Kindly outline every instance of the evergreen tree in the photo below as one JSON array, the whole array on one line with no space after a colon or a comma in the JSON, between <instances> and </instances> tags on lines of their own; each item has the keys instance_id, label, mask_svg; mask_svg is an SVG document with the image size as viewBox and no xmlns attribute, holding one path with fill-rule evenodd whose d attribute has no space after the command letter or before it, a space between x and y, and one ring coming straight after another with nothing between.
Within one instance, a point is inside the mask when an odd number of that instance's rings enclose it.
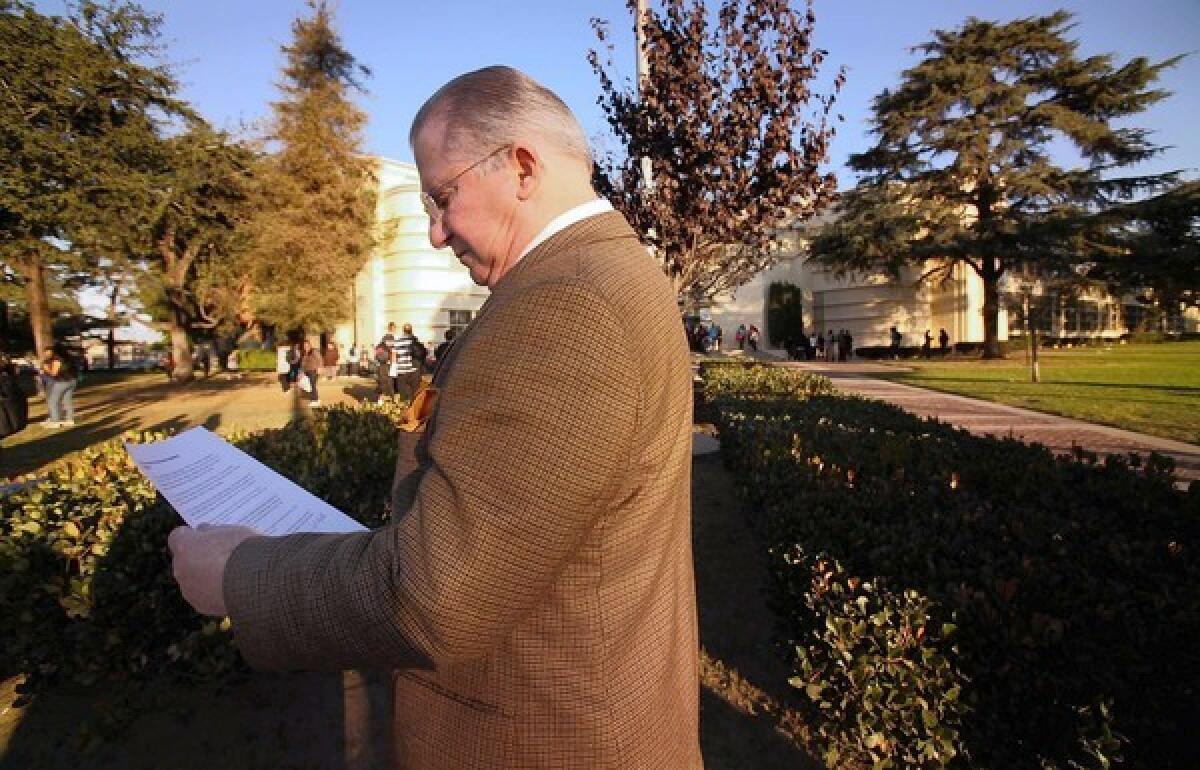
<instances>
[{"instance_id":1,"label":"evergreen tree","mask_svg":"<svg viewBox=\"0 0 1200 770\"><path fill-rule=\"evenodd\" d=\"M1098 216L1099 232L1089 242L1095 256L1087 272L1088 276L1105 282L1113 292L1132 292L1162 308L1177 309L1181 305L1200 306L1200 180L1182 183L1159 195L1121 207L1113 216Z\"/></svg>"},{"instance_id":2,"label":"evergreen tree","mask_svg":"<svg viewBox=\"0 0 1200 770\"><path fill-rule=\"evenodd\" d=\"M375 243L376 163L360 153L366 116L348 97L348 89L363 91L358 76L370 74L343 47L332 25L331 13L323 0L310 0L313 16L293 22L293 42L283 48L287 58L280 87L284 98L273 105L274 123L271 138L278 151L267 159L261 184L259 210L247 229L251 244L244 271L253 280L256 310L262 320L287 330L324 331L336 322L349 317L354 277L366 262Z\"/></svg>"},{"instance_id":3,"label":"evergreen tree","mask_svg":"<svg viewBox=\"0 0 1200 770\"><path fill-rule=\"evenodd\" d=\"M829 96L816 96L811 86L827 53L812 46L815 18L810 1L804 14L793 9L789 0L722 0L712 23L704 0L662 0L660 11L648 10L643 23L648 75L640 85L617 81L610 54L603 64L595 50L588 57L603 89L599 100L621 151L600 160L597 186L625 215L653 249L683 298L701 303L745 283L778 259L777 228L820 212L830 200L837 184L833 175L820 173L833 132L826 119L845 74L837 73ZM602 44L608 41L606 22L592 20ZM649 159L651 184L642 179L642 158ZM636 0L628 0L629 9L636 13ZM814 116L805 114L815 101Z\"/></svg>"},{"instance_id":4,"label":"evergreen tree","mask_svg":"<svg viewBox=\"0 0 1200 770\"><path fill-rule=\"evenodd\" d=\"M89 244L129 225L113 212L127 200L141 196L148 178L141 167L147 149L155 144L161 123L188 110L174 98L176 84L164 68L138 63L153 52L158 20L132 4L79 3L68 17L44 16L23 0L0 0L0 148L0 264L24 286L35 345L40 354L53 343L47 289L47 269L59 274L91 273L94 253Z\"/></svg>"},{"instance_id":5,"label":"evergreen tree","mask_svg":"<svg viewBox=\"0 0 1200 770\"><path fill-rule=\"evenodd\" d=\"M1142 56L1116 67L1111 54L1080 58L1077 43L1068 39L1072 15L1064 11L1002 23L969 18L959 29L935 32L935 40L916 47L926 58L904 73L899 88L879 94L873 103L875 146L850 158L851 167L864 175L843 201L840 219L817 235L810 246L813 260L841 271L889 270L895 274L910 264L926 269L923 278L947 277L955 264L967 264L981 277L984 288L985 357L999 357L998 322L1000 279L1017 266L1062 266L1063 259L1081 263L1089 258L1080 223L1128 198L1171 184L1178 174L1115 178L1113 172L1159 153L1143 129L1113 127L1112 121L1140 112L1169 94L1149 87L1163 69L1175 65L1179 57L1152 64ZM1086 165L1062 169L1049 155L1056 139L1073 144Z\"/></svg>"},{"instance_id":6,"label":"evergreen tree","mask_svg":"<svg viewBox=\"0 0 1200 770\"><path fill-rule=\"evenodd\" d=\"M161 143L157 179L149 200L140 209L145 215L144 225L133 231L147 233L145 240L128 248L142 255L147 269L138 280L142 303L151 316L167 327L176 366L174 380L184 383L192 378L192 337L197 330L209 330L232 318L237 302L230 296L240 296L244 286L237 268L237 258L246 249L243 225L250 212L250 199L258 158L252 151L196 120L188 131Z\"/></svg>"}]
</instances>

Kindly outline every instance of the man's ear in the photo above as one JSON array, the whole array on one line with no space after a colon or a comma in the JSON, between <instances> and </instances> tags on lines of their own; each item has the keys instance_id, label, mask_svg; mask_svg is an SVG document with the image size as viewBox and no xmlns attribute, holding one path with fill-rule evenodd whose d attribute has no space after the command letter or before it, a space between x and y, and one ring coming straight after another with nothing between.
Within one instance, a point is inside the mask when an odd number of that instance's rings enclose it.
<instances>
[{"instance_id":1,"label":"man's ear","mask_svg":"<svg viewBox=\"0 0 1200 770\"><path fill-rule=\"evenodd\" d=\"M531 148L522 144L518 144L514 147L513 154L517 165L518 179L517 197L521 200L529 200L535 193L543 180L545 169L540 156Z\"/></svg>"}]
</instances>

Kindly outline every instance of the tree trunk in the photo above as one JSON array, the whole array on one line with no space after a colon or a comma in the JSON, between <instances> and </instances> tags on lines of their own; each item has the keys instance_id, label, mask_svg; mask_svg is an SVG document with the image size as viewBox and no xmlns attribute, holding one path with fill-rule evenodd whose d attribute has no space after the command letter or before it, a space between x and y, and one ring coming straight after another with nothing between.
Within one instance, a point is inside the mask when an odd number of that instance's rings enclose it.
<instances>
[{"instance_id":1,"label":"tree trunk","mask_svg":"<svg viewBox=\"0 0 1200 770\"><path fill-rule=\"evenodd\" d=\"M112 288L110 296L110 304L108 310L108 319L110 323L108 331L106 344L109 370L116 369L116 355L115 324L117 316L117 303L119 288L119 284Z\"/></svg>"},{"instance_id":2,"label":"tree trunk","mask_svg":"<svg viewBox=\"0 0 1200 770\"><path fill-rule=\"evenodd\" d=\"M182 385L193 380L193 355L188 330L188 316L186 302L180 290L167 287L165 294L171 311L171 318L168 328L171 340L174 369L171 380Z\"/></svg>"},{"instance_id":3,"label":"tree trunk","mask_svg":"<svg viewBox=\"0 0 1200 770\"><path fill-rule=\"evenodd\" d=\"M171 377L172 381L179 384L184 384L193 380L193 367L192 352L187 330L175 322L171 322L169 326L174 367Z\"/></svg>"},{"instance_id":4,"label":"tree trunk","mask_svg":"<svg viewBox=\"0 0 1200 770\"><path fill-rule=\"evenodd\" d=\"M999 284L1000 272L997 268L995 259L989 256L981 259L983 269L981 275L984 287L984 299L983 310L984 332L983 357L987 359L1003 358L1003 354L1000 348L998 337Z\"/></svg>"},{"instance_id":5,"label":"tree trunk","mask_svg":"<svg viewBox=\"0 0 1200 770\"><path fill-rule=\"evenodd\" d=\"M39 361L54 344L43 266L39 257L34 253L30 253L27 258L29 261L19 267L25 278L29 310L29 319L34 339L36 353Z\"/></svg>"}]
</instances>

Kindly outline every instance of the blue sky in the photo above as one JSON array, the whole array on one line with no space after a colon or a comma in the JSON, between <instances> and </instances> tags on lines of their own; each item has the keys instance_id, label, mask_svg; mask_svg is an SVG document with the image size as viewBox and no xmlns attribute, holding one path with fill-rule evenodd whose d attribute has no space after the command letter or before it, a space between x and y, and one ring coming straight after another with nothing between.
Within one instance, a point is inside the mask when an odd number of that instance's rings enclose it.
<instances>
[{"instance_id":1,"label":"blue sky","mask_svg":"<svg viewBox=\"0 0 1200 770\"><path fill-rule=\"evenodd\" d=\"M608 133L597 104L598 83L586 60L586 52L597 45L588 20L596 16L609 20L616 35L617 56L625 75L634 73L631 24L624 0L439 0L435 2L398 2L394 0L341 0L334 3L338 27L347 48L374 72L360 105L368 112L367 150L395 159L412 161L406 138L412 115L428 95L453 75L497 62L521 68L560 94L578 115L592 138ZM1061 7L1074 11L1082 55L1115 52L1119 64L1138 54L1157 60L1181 53L1200 52L1200 0L902 0L816 0L817 44L829 51L826 77L842 64L848 68L848 81L835 110L844 115L829 163L844 188L854 181L843 165L848 154L867 148L871 99L881 90L897 83L902 70L918 60L907 49L931 38L930 30L957 26L969 16L1003 19L1046 13ZM145 0L143 6L163 15L167 57L184 85L183 94L213 123L229 130L268 116L282 62L280 46L290 40L290 21L307 10L303 0ZM1130 123L1153 130L1156 143L1175 146L1167 154L1136 169L1147 172L1181 168L1200 169L1200 141L1196 127L1200 115L1200 55L1193 55L1165 74L1160 84L1176 94ZM62 0L38 0L43 12L60 12Z\"/></svg>"}]
</instances>

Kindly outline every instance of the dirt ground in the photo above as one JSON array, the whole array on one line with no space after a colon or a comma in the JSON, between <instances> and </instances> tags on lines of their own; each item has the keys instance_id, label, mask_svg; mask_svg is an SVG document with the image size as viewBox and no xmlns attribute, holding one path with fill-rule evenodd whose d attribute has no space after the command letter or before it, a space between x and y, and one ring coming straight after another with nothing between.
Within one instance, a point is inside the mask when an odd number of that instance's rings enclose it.
<instances>
[{"instance_id":1,"label":"dirt ground","mask_svg":"<svg viewBox=\"0 0 1200 770\"><path fill-rule=\"evenodd\" d=\"M156 707L125 729L120 740L80 753L80 724L111 709L102 692L55 693L22 710L11 707L13 680L0 687L0 770L85 770L90 768L120 770L295 768L362 770L388 767L389 697L381 675L347 672L343 674L257 675L222 692L172 687L151 694ZM766 574L763 556L738 507L729 477L716 454L696 457L693 468L694 545L702 647L701 743L708 770L820 768L800 747L804 728L786 706L794 696L772 641L772 621L764 599Z\"/></svg>"}]
</instances>

